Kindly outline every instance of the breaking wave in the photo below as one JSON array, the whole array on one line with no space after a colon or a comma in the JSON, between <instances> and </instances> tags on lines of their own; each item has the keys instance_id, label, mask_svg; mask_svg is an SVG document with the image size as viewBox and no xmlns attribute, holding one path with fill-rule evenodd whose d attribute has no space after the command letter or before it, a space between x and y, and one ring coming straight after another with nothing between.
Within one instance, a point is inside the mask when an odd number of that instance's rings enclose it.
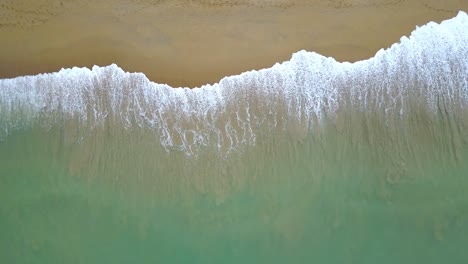
<instances>
[{"instance_id":1,"label":"breaking wave","mask_svg":"<svg viewBox=\"0 0 468 264\"><path fill-rule=\"evenodd\" d=\"M467 263L468 223L468 81L468 15L460 11L457 17L439 24L429 23L386 50L381 50L371 59L354 63L342 63L305 50L293 54L291 60L266 69L224 78L219 83L194 89L176 88L151 82L141 73L126 73L117 66L65 69L55 73L0 80L0 227L1 263L115 263L123 262L149 263L305 263L415 263Z\"/></svg>"},{"instance_id":2,"label":"breaking wave","mask_svg":"<svg viewBox=\"0 0 468 264\"><path fill-rule=\"evenodd\" d=\"M76 140L86 140L86 133L102 127L110 126L127 130L142 129L153 131L166 151L177 149L190 156L197 156L202 148L214 148L225 154L242 149L246 146L255 145L259 138L277 132L286 131L299 138L306 137L309 132L325 123L340 128L346 123L346 113L353 112L367 113L382 120L382 125L388 127L398 123L410 122L411 112L425 112L428 118L441 113L457 120L454 130L462 133L468 122L465 114L468 108L468 15L461 11L456 17L438 24L432 22L415 30L410 37L402 37L400 42L385 50L381 50L371 59L354 63L341 63L313 52L300 51L292 55L290 60L259 71L249 71L236 76L225 77L218 83L193 89L172 87L151 82L141 73L127 73L116 65L101 67L64 69L56 73L44 74L0 80L0 139L4 139L16 130L33 126L39 126L46 129L72 121L78 122Z\"/></svg>"}]
</instances>

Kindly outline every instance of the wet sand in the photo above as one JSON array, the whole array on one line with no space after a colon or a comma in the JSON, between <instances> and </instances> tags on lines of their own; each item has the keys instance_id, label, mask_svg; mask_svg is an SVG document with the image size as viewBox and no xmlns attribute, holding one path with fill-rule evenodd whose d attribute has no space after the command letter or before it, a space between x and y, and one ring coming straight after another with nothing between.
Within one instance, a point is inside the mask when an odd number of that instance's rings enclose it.
<instances>
[{"instance_id":1,"label":"wet sand","mask_svg":"<svg viewBox=\"0 0 468 264\"><path fill-rule=\"evenodd\" d=\"M193 87L219 81L222 77L253 69L269 67L275 63L289 59L292 53L302 49L333 57L340 61L355 61L372 57L379 49L388 47L420 25L433 21L439 22L452 17L460 10L468 11L468 0L332 0L306 1L300 0L286 1L282 0L194 1L182 0L174 1L152 0L81 1L65 0L50 1L46 0L0 0L0 78L57 71L62 68L77 66L109 65L114 62L127 71L144 73L153 81L172 85Z\"/></svg>"}]
</instances>

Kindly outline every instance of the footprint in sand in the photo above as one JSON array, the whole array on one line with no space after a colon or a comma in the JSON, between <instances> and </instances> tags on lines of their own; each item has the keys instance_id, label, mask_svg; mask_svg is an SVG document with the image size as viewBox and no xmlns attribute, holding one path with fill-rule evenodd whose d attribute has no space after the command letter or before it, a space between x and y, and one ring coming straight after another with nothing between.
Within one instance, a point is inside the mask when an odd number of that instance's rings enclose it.
<instances>
[{"instance_id":1,"label":"footprint in sand","mask_svg":"<svg viewBox=\"0 0 468 264\"><path fill-rule=\"evenodd\" d=\"M464 0L419 0L422 5L426 8L430 10L438 12L453 13L463 9L463 4Z\"/></svg>"},{"instance_id":2,"label":"footprint in sand","mask_svg":"<svg viewBox=\"0 0 468 264\"><path fill-rule=\"evenodd\" d=\"M64 15L71 12L76 5L76 1L70 0L62 0L58 1L48 0L37 0L33 1L27 0L3 0L3 2L0 6L0 30L31 30L48 22L53 18L60 15Z\"/></svg>"}]
</instances>

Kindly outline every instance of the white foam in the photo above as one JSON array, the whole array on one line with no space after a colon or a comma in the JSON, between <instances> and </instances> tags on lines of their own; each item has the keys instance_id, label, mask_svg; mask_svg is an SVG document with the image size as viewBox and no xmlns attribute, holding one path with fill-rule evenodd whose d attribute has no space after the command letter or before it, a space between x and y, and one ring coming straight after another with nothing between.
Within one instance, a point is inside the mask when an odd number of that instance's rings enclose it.
<instances>
[{"instance_id":1,"label":"white foam","mask_svg":"<svg viewBox=\"0 0 468 264\"><path fill-rule=\"evenodd\" d=\"M221 152L227 152L255 144L259 133L265 133L277 129L285 129L292 121L304 127L312 126L325 115L331 119L338 110L346 105L356 107L363 111L380 111L395 115L403 115L408 111L406 99L412 97L436 111L441 98L460 107L466 107L468 96L468 15L461 11L456 17L438 24L430 23L415 30L409 38L403 37L400 42L385 50L381 50L371 59L354 63L341 63L312 52L300 51L294 54L290 60L267 69L246 72L236 76L225 77L218 83L193 89L183 88L174 89L170 86L151 82L141 73L126 73L116 65L101 67L64 69L56 73L0 80L0 137L5 137L16 129L36 124L49 127L66 119L77 119L83 127L92 129L111 121L129 129L137 127L150 128L158 133L162 146L169 150L178 149L190 155L196 155L202 146L217 146Z\"/></svg>"}]
</instances>

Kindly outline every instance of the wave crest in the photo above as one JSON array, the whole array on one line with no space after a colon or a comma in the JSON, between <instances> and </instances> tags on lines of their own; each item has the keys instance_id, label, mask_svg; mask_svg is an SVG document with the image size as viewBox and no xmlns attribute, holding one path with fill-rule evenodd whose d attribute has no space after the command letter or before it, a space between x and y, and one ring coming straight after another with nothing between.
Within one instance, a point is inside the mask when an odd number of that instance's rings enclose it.
<instances>
[{"instance_id":1,"label":"wave crest","mask_svg":"<svg viewBox=\"0 0 468 264\"><path fill-rule=\"evenodd\" d=\"M189 155L197 155L203 147L213 147L225 154L256 143L259 137L279 131L288 131L300 137L305 137L311 128L318 126L326 120L339 128L341 122L340 113L352 111L366 112L381 117L386 126L391 126L393 122L400 122L416 109L424 109L429 115L441 112L460 114L467 109L468 87L468 15L461 11L456 17L438 24L432 22L415 30L409 38L405 37L388 49L379 51L373 58L355 63L341 63L312 52L300 51L294 54L290 60L267 69L246 72L236 76L225 77L217 84L203 86L195 89L177 88L151 82L141 73L127 73L116 65L101 67L64 69L55 73L0 80L0 138L4 138L15 130L36 125L47 128L61 124L67 120L79 121L79 131L89 131L106 125L128 129L144 128L155 132L165 150L178 149Z\"/></svg>"}]
</instances>

